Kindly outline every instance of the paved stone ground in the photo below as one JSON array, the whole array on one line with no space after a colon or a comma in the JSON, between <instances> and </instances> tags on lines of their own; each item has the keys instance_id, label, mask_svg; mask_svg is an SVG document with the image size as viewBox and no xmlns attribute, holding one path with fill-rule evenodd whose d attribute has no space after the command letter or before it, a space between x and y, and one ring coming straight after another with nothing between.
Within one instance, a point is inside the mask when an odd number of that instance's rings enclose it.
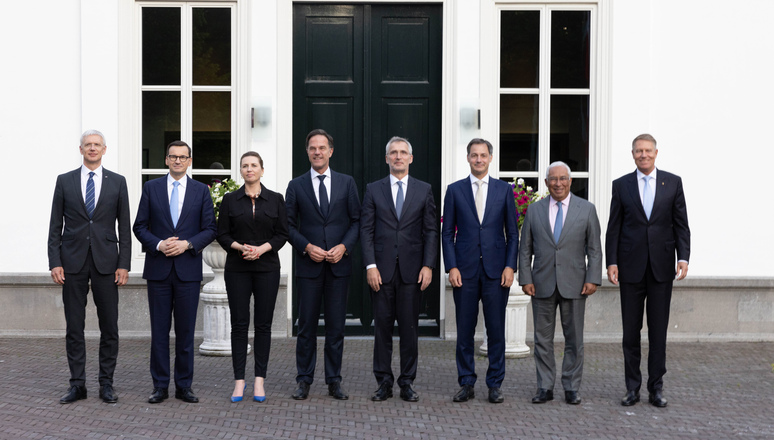
<instances>
[{"instance_id":1,"label":"paved stone ground","mask_svg":"<svg viewBox=\"0 0 774 440\"><path fill-rule=\"evenodd\" d=\"M97 340L88 340L88 399L62 406L57 401L67 388L68 373L63 339L36 339L12 338L0 340L0 439L242 439L267 438L322 439L354 438L361 439L522 439L685 439L774 438L774 343L669 343L665 393L670 405L664 410L641 403L627 409L618 404L624 390L620 344L587 344L581 406L569 406L561 399L542 405L531 405L535 379L533 358L508 360L504 386L505 404L494 405L486 402L485 358L477 358L478 383L476 400L458 405L450 399L457 389L453 341L420 340L420 364L415 388L420 395L419 403L405 403L397 397L378 404L369 400L376 385L371 372L371 339L346 339L343 387L351 394L348 401L332 401L322 380L321 349L318 358L318 374L307 401L294 401L289 397L295 386L294 339L274 339L267 383L268 402L261 404L248 400L233 405L228 399L232 388L231 359L197 356L194 388L202 403L189 405L173 398L153 406L146 401L152 387L148 373L148 339L122 339L115 384L120 401L110 406L98 400L97 365ZM563 396L560 382L556 384L557 395ZM252 371L252 359L248 361L247 371Z\"/></svg>"}]
</instances>

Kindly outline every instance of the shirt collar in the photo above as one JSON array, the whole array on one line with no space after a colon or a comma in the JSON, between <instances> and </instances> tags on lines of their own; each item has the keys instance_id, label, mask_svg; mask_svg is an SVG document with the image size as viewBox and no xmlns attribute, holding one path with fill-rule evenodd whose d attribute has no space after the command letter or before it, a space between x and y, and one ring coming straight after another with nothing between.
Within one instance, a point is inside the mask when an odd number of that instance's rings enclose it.
<instances>
[{"instance_id":1,"label":"shirt collar","mask_svg":"<svg viewBox=\"0 0 774 440\"><path fill-rule=\"evenodd\" d=\"M403 182L404 186L407 185L409 175L408 174L401 179L399 179L393 175L391 174L389 175L390 179L390 184L393 185L394 185L399 181Z\"/></svg>"},{"instance_id":2,"label":"shirt collar","mask_svg":"<svg viewBox=\"0 0 774 440\"><path fill-rule=\"evenodd\" d=\"M471 174L470 173L469 179L470 177L471 184L476 184L477 181L480 180L487 184L489 183L489 174L487 173L482 179L478 179L478 178Z\"/></svg>"},{"instance_id":3,"label":"shirt collar","mask_svg":"<svg viewBox=\"0 0 774 440\"><path fill-rule=\"evenodd\" d=\"M87 179L89 174L93 170L91 170L84 165L82 165L81 168L81 175L86 177ZM95 173L95 178L99 179L102 175L103 169L102 165L98 166L93 172Z\"/></svg>"},{"instance_id":4,"label":"shirt collar","mask_svg":"<svg viewBox=\"0 0 774 440\"><path fill-rule=\"evenodd\" d=\"M312 179L317 179L317 177L321 175L325 175L327 181L330 181L331 177L331 169L332 168L328 167L325 172L321 173L318 172L312 168L310 170L311 175Z\"/></svg>"},{"instance_id":5,"label":"shirt collar","mask_svg":"<svg viewBox=\"0 0 774 440\"><path fill-rule=\"evenodd\" d=\"M641 179L647 175L643 173L638 169L636 170L638 182ZM654 168L652 172L648 175L647 176L652 177L655 181L657 178L657 168Z\"/></svg>"},{"instance_id":6,"label":"shirt collar","mask_svg":"<svg viewBox=\"0 0 774 440\"><path fill-rule=\"evenodd\" d=\"M570 200L571 196L572 198L572 193L569 193L567 197L561 202L565 207L566 206L569 206ZM556 201L552 196L549 196L550 200L550 205L552 206L557 204L560 203L560 202Z\"/></svg>"},{"instance_id":7,"label":"shirt collar","mask_svg":"<svg viewBox=\"0 0 774 440\"><path fill-rule=\"evenodd\" d=\"M168 172L167 177L167 184L168 186L172 186L175 181L176 181ZM178 182L180 183L180 187L184 188L186 187L187 179L187 175L181 178Z\"/></svg>"}]
</instances>

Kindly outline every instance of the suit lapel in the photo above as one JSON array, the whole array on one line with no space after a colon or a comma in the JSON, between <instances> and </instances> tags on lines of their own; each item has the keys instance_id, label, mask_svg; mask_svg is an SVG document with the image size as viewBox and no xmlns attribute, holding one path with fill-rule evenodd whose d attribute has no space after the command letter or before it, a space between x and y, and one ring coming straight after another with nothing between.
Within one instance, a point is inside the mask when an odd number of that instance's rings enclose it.
<instances>
[{"instance_id":1,"label":"suit lapel","mask_svg":"<svg viewBox=\"0 0 774 440\"><path fill-rule=\"evenodd\" d=\"M311 172L307 171L302 177L301 182L301 186L303 190L307 196L310 200L312 204L316 208L316 212L322 217L322 213L320 209L319 203L315 195L312 180ZM330 202L329 204L329 211L330 209Z\"/></svg>"},{"instance_id":2,"label":"suit lapel","mask_svg":"<svg viewBox=\"0 0 774 440\"><path fill-rule=\"evenodd\" d=\"M96 203L94 215L96 217L97 213L102 205L102 201L105 200L110 189L109 185L113 182L108 179L108 177L110 172L103 167L102 185L101 186L100 195Z\"/></svg>"},{"instance_id":3,"label":"suit lapel","mask_svg":"<svg viewBox=\"0 0 774 440\"><path fill-rule=\"evenodd\" d=\"M475 204L473 193L473 187L469 176L462 180L463 192L463 197L467 202L472 210L474 217L478 220L477 210Z\"/></svg>"},{"instance_id":4,"label":"suit lapel","mask_svg":"<svg viewBox=\"0 0 774 440\"><path fill-rule=\"evenodd\" d=\"M487 218L488 214L492 212L492 207L494 203L496 195L495 196L496 187L495 183L495 179L490 175L489 180L487 184L487 194L485 204L484 218L482 219L481 224L483 224ZM474 202L474 212L475 210L475 200ZM472 186L471 188L471 195L472 193Z\"/></svg>"},{"instance_id":5,"label":"suit lapel","mask_svg":"<svg viewBox=\"0 0 774 440\"><path fill-rule=\"evenodd\" d=\"M170 204L169 195L167 189L167 178L166 176L160 180L158 185L154 189L157 197L161 205L164 212L164 216L169 225L170 229L174 229L174 225L172 221L170 209L169 208ZM164 206L167 209L163 209Z\"/></svg>"},{"instance_id":6,"label":"suit lapel","mask_svg":"<svg viewBox=\"0 0 774 440\"><path fill-rule=\"evenodd\" d=\"M543 226L545 232L549 238L551 242L554 242L553 238L553 234L550 223L550 197L545 197L536 203L533 207L537 212L538 218L539 223Z\"/></svg>"},{"instance_id":7,"label":"suit lapel","mask_svg":"<svg viewBox=\"0 0 774 440\"><path fill-rule=\"evenodd\" d=\"M178 226L185 221L185 219L193 209L193 200L195 196L193 193L193 188L192 181L194 180L187 176L186 177L186 188L183 205L178 220ZM171 220L171 211L170 214L170 222Z\"/></svg>"},{"instance_id":8,"label":"suit lapel","mask_svg":"<svg viewBox=\"0 0 774 440\"><path fill-rule=\"evenodd\" d=\"M80 178L81 174L81 168L77 168L79 169L74 170L71 177L72 187L75 191L75 193L80 201L80 204L83 215L88 219L88 213L86 209L85 202L81 188L81 182Z\"/></svg>"},{"instance_id":9,"label":"suit lapel","mask_svg":"<svg viewBox=\"0 0 774 440\"><path fill-rule=\"evenodd\" d=\"M391 188L391 181L389 176L381 181L379 186L381 189L382 195L386 203L390 206L390 210L397 221L397 214L396 209L394 203L392 199ZM404 207L405 205L405 199L404 201Z\"/></svg>"},{"instance_id":10,"label":"suit lapel","mask_svg":"<svg viewBox=\"0 0 774 440\"><path fill-rule=\"evenodd\" d=\"M579 201L576 196L572 196L569 203L568 207L568 211L564 220L562 231L559 241L561 242L564 236L568 234L567 230L572 228L577 222L577 219L579 215L580 205Z\"/></svg>"},{"instance_id":11,"label":"suit lapel","mask_svg":"<svg viewBox=\"0 0 774 440\"><path fill-rule=\"evenodd\" d=\"M660 201L664 196L663 192L666 186L667 176L665 172L660 172L662 173L657 173L658 177L656 180L653 207L651 213L651 219L654 218L657 209L660 205Z\"/></svg>"},{"instance_id":12,"label":"suit lapel","mask_svg":"<svg viewBox=\"0 0 774 440\"><path fill-rule=\"evenodd\" d=\"M406 211L408 206L414 201L416 195L416 191L414 179L408 178L406 185L406 190L403 207L401 214L401 219Z\"/></svg>"},{"instance_id":13,"label":"suit lapel","mask_svg":"<svg viewBox=\"0 0 774 440\"><path fill-rule=\"evenodd\" d=\"M633 204L637 206L638 211L647 223L648 220L643 207L641 199L639 193L639 185L636 171L629 175L630 177L627 184L629 191L630 196L633 200Z\"/></svg>"}]
</instances>

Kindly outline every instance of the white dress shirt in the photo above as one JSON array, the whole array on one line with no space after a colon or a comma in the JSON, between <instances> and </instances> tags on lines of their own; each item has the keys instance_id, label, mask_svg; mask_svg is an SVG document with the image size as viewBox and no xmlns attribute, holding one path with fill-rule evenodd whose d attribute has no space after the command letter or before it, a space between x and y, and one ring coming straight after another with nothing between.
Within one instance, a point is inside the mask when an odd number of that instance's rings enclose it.
<instances>
[{"instance_id":1,"label":"white dress shirt","mask_svg":"<svg viewBox=\"0 0 774 440\"><path fill-rule=\"evenodd\" d=\"M643 179L646 175L638 169L636 171L637 175L638 185L639 194L641 203L644 205L643 193L645 181ZM657 174L657 170L655 167L652 172L648 175L650 178L648 181L651 192L655 200L656 184Z\"/></svg>"},{"instance_id":2,"label":"white dress shirt","mask_svg":"<svg viewBox=\"0 0 774 440\"><path fill-rule=\"evenodd\" d=\"M549 207L549 219L552 233L555 227L556 217L558 210L558 204L561 203L563 211L562 221L562 225L564 225L567 215L570 199L573 193L568 193L567 197L562 201L558 202L550 196Z\"/></svg>"},{"instance_id":3,"label":"white dress shirt","mask_svg":"<svg viewBox=\"0 0 774 440\"><path fill-rule=\"evenodd\" d=\"M324 182L328 198L329 204L331 200L331 171L329 166L324 173L319 173L315 170L312 167L310 171L315 196L317 200L319 206L320 201L319 194L320 180L317 176L326 175L325 182Z\"/></svg>"},{"instance_id":4,"label":"white dress shirt","mask_svg":"<svg viewBox=\"0 0 774 440\"><path fill-rule=\"evenodd\" d=\"M481 213L481 218L483 218L485 214L487 196L488 194L489 178L490 178L488 174L481 179L480 179L484 183L481 187L484 203L484 212ZM480 180L474 176L472 174L468 177L470 178L473 196L474 202L477 196L478 186L477 182Z\"/></svg>"},{"instance_id":5,"label":"white dress shirt","mask_svg":"<svg viewBox=\"0 0 774 440\"><path fill-rule=\"evenodd\" d=\"M95 209L99 200L101 189L103 172L103 168L101 165L94 170L93 170L95 174L93 178L94 183L95 199ZM85 203L86 197L86 189L87 183L89 179L89 174L92 170L88 169L85 165L81 165L81 185L82 195Z\"/></svg>"},{"instance_id":6,"label":"white dress shirt","mask_svg":"<svg viewBox=\"0 0 774 440\"><path fill-rule=\"evenodd\" d=\"M390 175L391 191L392 195L393 205L396 206L398 190L398 181L402 182L403 191L404 197L404 203L407 195L407 183L409 178L408 174L401 179L397 178L391 174Z\"/></svg>"}]
</instances>

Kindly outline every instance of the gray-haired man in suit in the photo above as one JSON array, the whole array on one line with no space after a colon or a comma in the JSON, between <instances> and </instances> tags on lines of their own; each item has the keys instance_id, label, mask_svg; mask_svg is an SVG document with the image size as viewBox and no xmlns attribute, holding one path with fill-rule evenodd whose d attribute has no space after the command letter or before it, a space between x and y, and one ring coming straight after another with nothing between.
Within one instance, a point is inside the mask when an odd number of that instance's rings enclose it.
<instances>
[{"instance_id":1,"label":"gray-haired man in suit","mask_svg":"<svg viewBox=\"0 0 774 440\"><path fill-rule=\"evenodd\" d=\"M538 389L532 403L544 403L553 399L553 390L555 379L554 341L556 309L559 306L565 342L565 348L562 369L562 384L565 391L565 399L568 404L578 404L582 401L579 395L583 365L583 334L586 297L594 293L601 282L602 258L600 237L601 233L600 226L594 205L583 199L570 193L571 181L571 171L568 165L562 162L553 162L548 168L545 181L551 195L529 206L521 231L521 243L519 259L519 283L526 294L534 297L532 303L534 325L535 355Z\"/></svg>"}]
</instances>

